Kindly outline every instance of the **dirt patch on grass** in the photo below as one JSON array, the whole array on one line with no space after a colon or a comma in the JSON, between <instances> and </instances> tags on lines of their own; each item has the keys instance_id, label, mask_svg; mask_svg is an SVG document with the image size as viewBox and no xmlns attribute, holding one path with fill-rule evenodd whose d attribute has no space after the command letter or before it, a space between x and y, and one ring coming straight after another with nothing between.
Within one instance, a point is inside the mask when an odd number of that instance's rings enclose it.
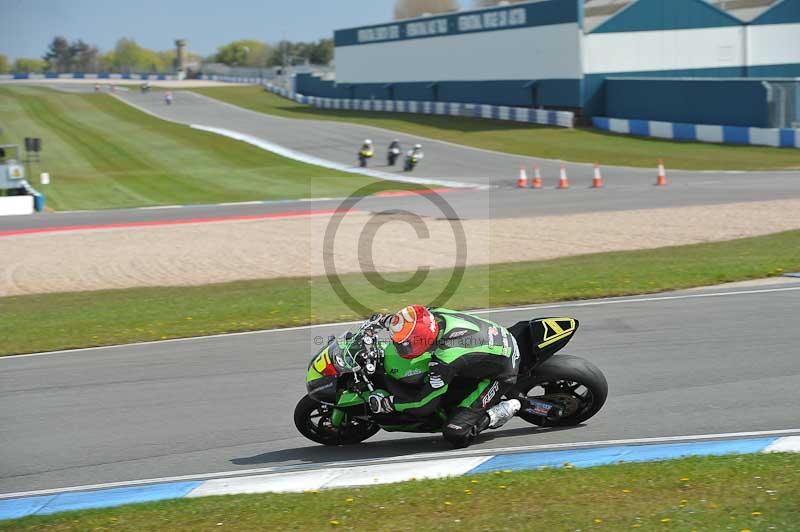
<instances>
[{"instance_id":1,"label":"dirt patch on grass","mask_svg":"<svg viewBox=\"0 0 800 532\"><path fill-rule=\"evenodd\" d=\"M364 271L394 272L413 271L421 267L448 268L454 265L458 248L451 221L380 216L362 212L348 215L341 222L335 241L324 240L332 217L326 215L301 218L257 220L139 228L87 230L61 233L23 235L0 238L0 296L152 286L182 286L250 279L325 275L325 252L341 273ZM467 220L460 222L465 234L466 265L547 259L596 252L640 249L734 239L800 228L800 200L776 201L492 220Z\"/></svg>"}]
</instances>

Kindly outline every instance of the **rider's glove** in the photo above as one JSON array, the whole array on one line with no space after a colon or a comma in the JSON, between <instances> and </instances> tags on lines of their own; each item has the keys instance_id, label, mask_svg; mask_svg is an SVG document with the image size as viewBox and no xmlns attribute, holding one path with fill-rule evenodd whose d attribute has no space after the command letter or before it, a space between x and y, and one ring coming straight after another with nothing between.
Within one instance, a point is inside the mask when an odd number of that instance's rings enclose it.
<instances>
[{"instance_id":1,"label":"rider's glove","mask_svg":"<svg viewBox=\"0 0 800 532\"><path fill-rule=\"evenodd\" d=\"M385 396L376 393L369 396L368 401L369 406L372 412L377 414L386 413L390 413L394 411L394 396Z\"/></svg>"}]
</instances>

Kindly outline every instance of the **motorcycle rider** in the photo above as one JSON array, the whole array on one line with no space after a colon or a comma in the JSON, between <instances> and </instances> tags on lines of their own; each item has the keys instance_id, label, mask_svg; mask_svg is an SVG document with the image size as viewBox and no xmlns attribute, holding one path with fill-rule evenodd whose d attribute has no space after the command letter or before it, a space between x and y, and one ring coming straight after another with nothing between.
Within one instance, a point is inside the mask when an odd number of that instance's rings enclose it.
<instances>
[{"instance_id":1,"label":"motorcycle rider","mask_svg":"<svg viewBox=\"0 0 800 532\"><path fill-rule=\"evenodd\" d=\"M411 158L415 157L418 160L423 158L424 157L424 153L422 151L422 145L420 144L415 144L412 150L411 150L407 153L407 157Z\"/></svg>"},{"instance_id":2,"label":"motorcycle rider","mask_svg":"<svg viewBox=\"0 0 800 532\"><path fill-rule=\"evenodd\" d=\"M359 151L360 154L365 155L372 152L373 148L373 144L371 140L369 139L365 139Z\"/></svg>"},{"instance_id":3,"label":"motorcycle rider","mask_svg":"<svg viewBox=\"0 0 800 532\"><path fill-rule=\"evenodd\" d=\"M393 315L380 318L383 325L389 329L393 343L402 357L409 359L415 358L426 352L431 352L427 378L418 390L393 390L394 395L373 394L369 399L370 408L376 413L389 413L393 411L424 417L435 412L447 395L449 387L457 377L478 383L455 407L450 409L443 431L443 437L456 447L464 447L470 444L479 432L487 428L499 428L514 416L521 407L520 400L514 399L501 401L502 396L516 383L520 353L514 337L502 326L474 316L441 308L429 309L421 305L409 305Z\"/></svg>"},{"instance_id":4,"label":"motorcycle rider","mask_svg":"<svg viewBox=\"0 0 800 532\"><path fill-rule=\"evenodd\" d=\"M399 156L402 152L402 149L400 145L399 140L395 139L389 144L387 151L387 162L389 166L393 166Z\"/></svg>"}]
</instances>

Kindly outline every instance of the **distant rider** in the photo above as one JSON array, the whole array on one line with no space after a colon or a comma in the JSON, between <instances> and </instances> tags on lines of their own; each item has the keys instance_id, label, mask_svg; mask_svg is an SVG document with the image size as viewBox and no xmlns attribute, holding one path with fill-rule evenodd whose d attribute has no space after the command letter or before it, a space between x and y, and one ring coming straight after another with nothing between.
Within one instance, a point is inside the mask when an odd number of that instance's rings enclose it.
<instances>
[{"instance_id":1,"label":"distant rider","mask_svg":"<svg viewBox=\"0 0 800 532\"><path fill-rule=\"evenodd\" d=\"M165 102L167 105L171 105L173 101L173 95L171 91L166 91L165 96Z\"/></svg>"},{"instance_id":2,"label":"distant rider","mask_svg":"<svg viewBox=\"0 0 800 532\"><path fill-rule=\"evenodd\" d=\"M422 150L422 145L420 144L415 144L412 150L409 150L408 154L407 154L409 158L415 158L418 160L422 159L424 156L424 154Z\"/></svg>"},{"instance_id":3,"label":"distant rider","mask_svg":"<svg viewBox=\"0 0 800 532\"><path fill-rule=\"evenodd\" d=\"M393 140L392 140L388 148L388 151L396 150L400 150L401 148L399 140L395 139Z\"/></svg>"},{"instance_id":4,"label":"distant rider","mask_svg":"<svg viewBox=\"0 0 800 532\"><path fill-rule=\"evenodd\" d=\"M365 139L360 149L359 153L364 156L368 156L367 157L371 156L373 149L373 144L371 140L369 139Z\"/></svg>"},{"instance_id":5,"label":"distant rider","mask_svg":"<svg viewBox=\"0 0 800 532\"><path fill-rule=\"evenodd\" d=\"M427 352L431 353L427 376L420 389L408 391L391 390L388 397L377 394L370 396L370 408L376 413L400 412L423 417L431 415L447 398L454 379L460 378L476 384L465 392L463 388L448 411L443 433L444 438L457 447L468 446L479 432L487 428L498 428L511 419L521 408L520 400L514 399L501 401L502 396L516 383L520 353L513 336L503 327L490 321L467 314L442 308L428 309L421 305L410 305L391 316L382 317L382 323L390 330L393 343L403 358L413 359Z\"/></svg>"}]
</instances>

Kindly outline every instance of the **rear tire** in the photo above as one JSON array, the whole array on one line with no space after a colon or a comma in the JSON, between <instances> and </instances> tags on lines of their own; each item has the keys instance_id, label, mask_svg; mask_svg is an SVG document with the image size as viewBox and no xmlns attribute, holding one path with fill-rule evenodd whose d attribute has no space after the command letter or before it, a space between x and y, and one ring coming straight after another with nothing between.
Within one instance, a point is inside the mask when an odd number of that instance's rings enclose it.
<instances>
[{"instance_id":1,"label":"rear tire","mask_svg":"<svg viewBox=\"0 0 800 532\"><path fill-rule=\"evenodd\" d=\"M322 404L306 395L297 403L294 413L295 426L304 437L321 444L333 446L357 444L376 434L380 430L380 426L373 422L352 418L340 427L334 427L330 422L330 416L333 410L331 406Z\"/></svg>"},{"instance_id":2,"label":"rear tire","mask_svg":"<svg viewBox=\"0 0 800 532\"><path fill-rule=\"evenodd\" d=\"M547 417L520 411L519 417L532 424L548 427L570 426L579 424L593 417L602 407L607 399L608 387L606 379L600 369L590 362L582 358L569 355L555 355L534 370L533 375L520 379L515 386L515 390L528 397L559 405L564 409L564 413L557 417Z\"/></svg>"}]
</instances>

